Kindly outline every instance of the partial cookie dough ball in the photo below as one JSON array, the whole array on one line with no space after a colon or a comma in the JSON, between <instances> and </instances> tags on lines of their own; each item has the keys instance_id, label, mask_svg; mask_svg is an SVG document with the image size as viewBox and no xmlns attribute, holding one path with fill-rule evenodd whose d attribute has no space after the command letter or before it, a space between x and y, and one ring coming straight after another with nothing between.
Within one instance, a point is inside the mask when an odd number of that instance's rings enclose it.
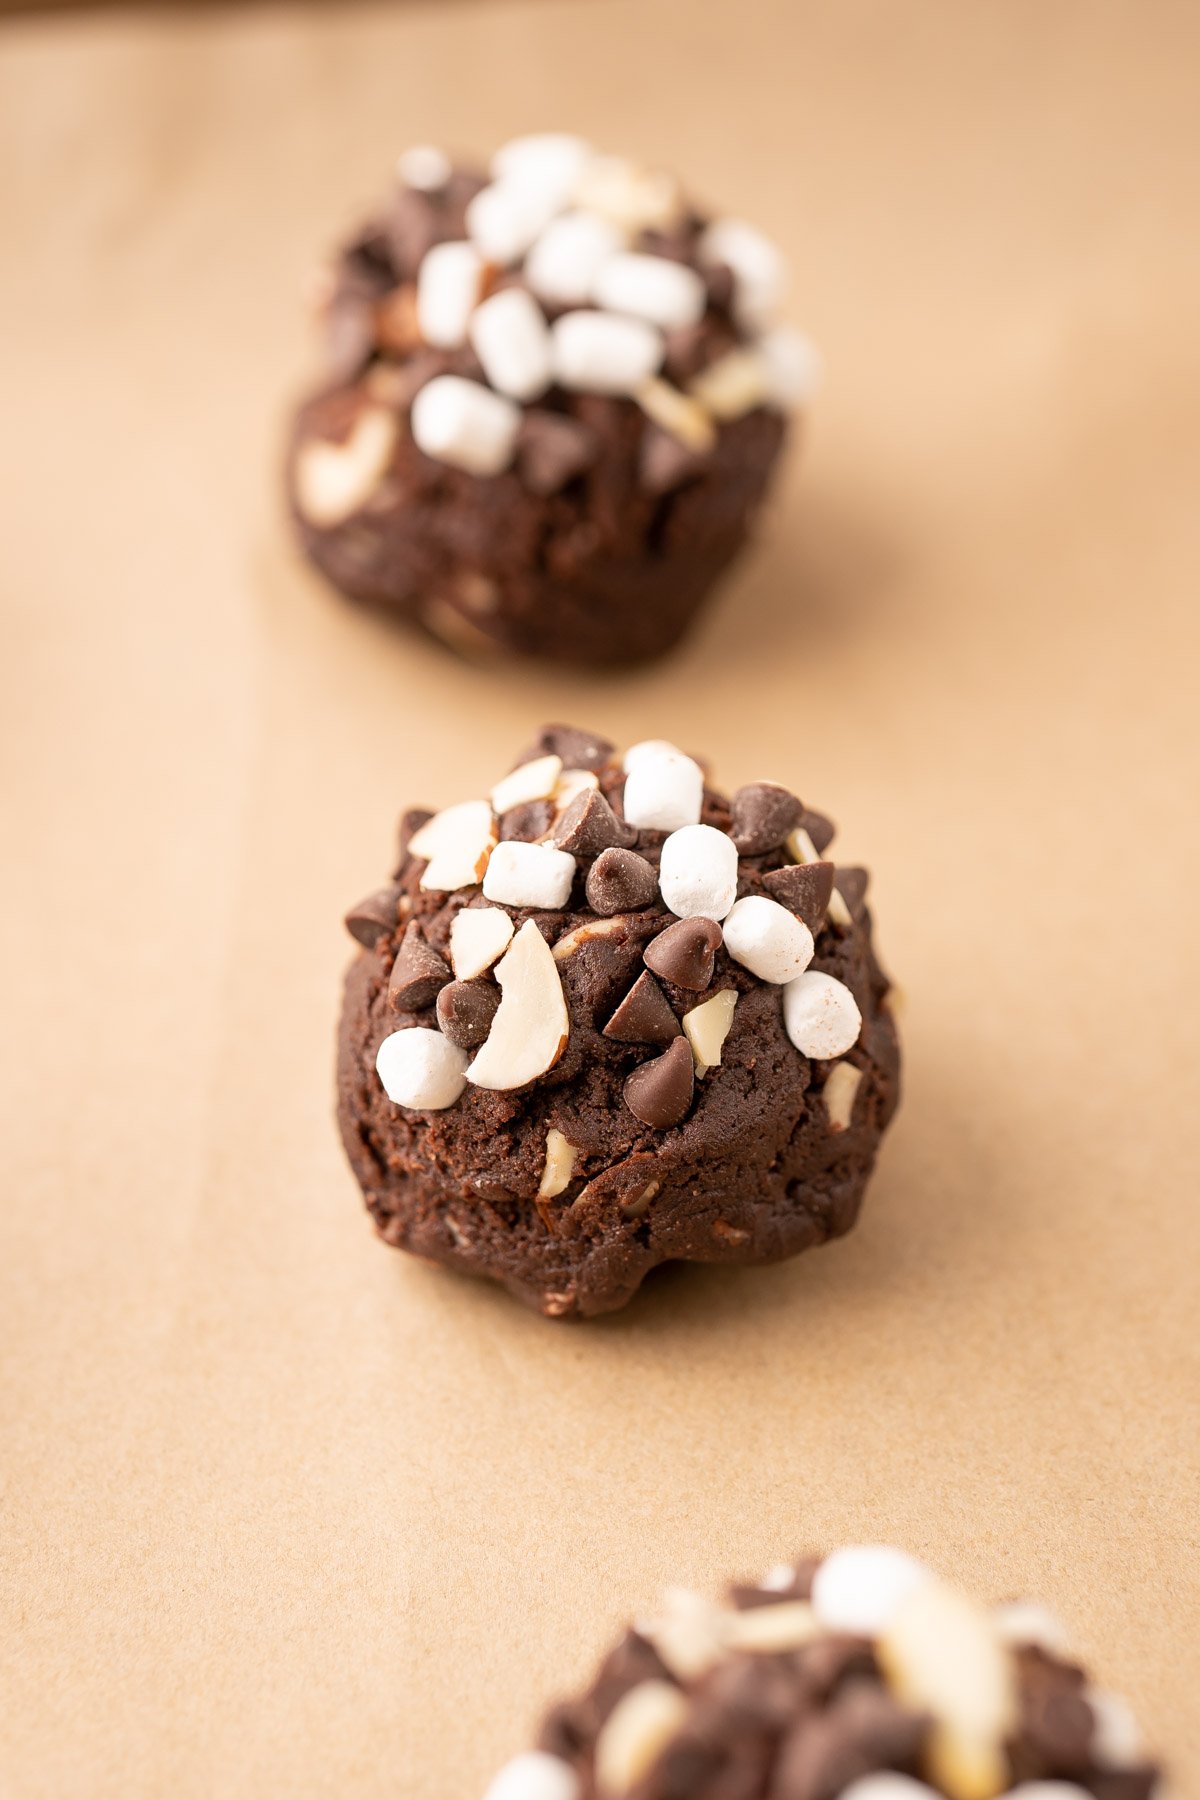
<instances>
[{"instance_id":1,"label":"partial cookie dough ball","mask_svg":"<svg viewBox=\"0 0 1200 1800\"><path fill-rule=\"evenodd\" d=\"M360 951L348 974L340 1039L339 1115L346 1148L381 1236L425 1258L493 1279L547 1316L594 1315L624 1306L653 1267L669 1261L756 1263L780 1260L850 1230L899 1094L899 1052L887 981L873 953L864 871L833 863L831 823L778 783L754 782L726 798L682 748L649 739L623 757L594 733L550 725L481 798L406 816L394 880L347 916Z\"/></svg>"},{"instance_id":2,"label":"partial cookie dough ball","mask_svg":"<svg viewBox=\"0 0 1200 1800\"><path fill-rule=\"evenodd\" d=\"M817 356L808 340L776 322L787 275L777 248L751 225L697 210L672 176L605 155L567 134L541 134L506 144L486 171L454 166L442 152L423 145L401 157L392 194L337 256L321 282L324 375L294 421L287 476L293 520L309 557L348 596L383 606L467 653L505 651L587 665L631 662L664 653L682 634L750 531L785 441L788 416L805 410L817 383Z\"/></svg>"},{"instance_id":3,"label":"partial cookie dough ball","mask_svg":"<svg viewBox=\"0 0 1200 1800\"><path fill-rule=\"evenodd\" d=\"M488 1788L488 1800L706 1800L993 1800L1149 1800L1159 1792L1160 1769L1143 1751L1126 1707L1098 1688L1062 1648L1060 1627L1046 1640L1040 1608L979 1606L901 1551L865 1545L775 1568L758 1584L732 1586L722 1604L673 1588L662 1611L625 1632L584 1694L552 1709L543 1726L539 1751L515 1757Z\"/></svg>"}]
</instances>

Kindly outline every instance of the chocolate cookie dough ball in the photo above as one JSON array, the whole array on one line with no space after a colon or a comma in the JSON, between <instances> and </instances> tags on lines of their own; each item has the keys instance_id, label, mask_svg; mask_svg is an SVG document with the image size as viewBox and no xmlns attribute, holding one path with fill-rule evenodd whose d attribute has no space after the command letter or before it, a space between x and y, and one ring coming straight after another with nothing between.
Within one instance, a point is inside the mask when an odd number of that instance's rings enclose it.
<instances>
[{"instance_id":1,"label":"chocolate cookie dough ball","mask_svg":"<svg viewBox=\"0 0 1200 1800\"><path fill-rule=\"evenodd\" d=\"M784 1259L850 1229L898 1095L898 1043L865 903L867 874L826 857L834 827L784 787L758 781L725 798L691 757L661 740L637 745L620 761L609 742L573 728L549 725L487 797L405 817L394 880L347 916L361 950L348 975L340 1037L339 1114L346 1148L381 1236L427 1259L493 1279L548 1316L599 1314L625 1305L652 1267L668 1261L755 1263Z\"/></svg>"},{"instance_id":2,"label":"chocolate cookie dough ball","mask_svg":"<svg viewBox=\"0 0 1200 1800\"><path fill-rule=\"evenodd\" d=\"M382 605L465 651L503 650L582 664L616 664L659 655L677 640L748 534L784 442L787 414L810 398L817 364L810 344L775 322L786 279L780 252L751 224L698 211L671 176L597 152L577 138L550 134L514 140L494 156L488 173L454 166L439 150L418 149L401 158L392 195L339 254L323 288L325 379L296 417L288 468L289 498L302 543L313 561L348 596Z\"/></svg>"},{"instance_id":3,"label":"chocolate cookie dough ball","mask_svg":"<svg viewBox=\"0 0 1200 1800\"><path fill-rule=\"evenodd\" d=\"M758 1586L733 1586L723 1605L674 1589L662 1613L626 1632L585 1694L549 1713L538 1750L516 1757L488 1787L486 1800L835 1800L992 1800L1001 1794L1032 1800L1146 1800L1158 1792L1159 1769L1143 1755L1127 1706L1094 1686L1066 1649L1061 1629L1042 1608L1026 1605L979 1607L899 1550L855 1546L773 1570Z\"/></svg>"}]
</instances>

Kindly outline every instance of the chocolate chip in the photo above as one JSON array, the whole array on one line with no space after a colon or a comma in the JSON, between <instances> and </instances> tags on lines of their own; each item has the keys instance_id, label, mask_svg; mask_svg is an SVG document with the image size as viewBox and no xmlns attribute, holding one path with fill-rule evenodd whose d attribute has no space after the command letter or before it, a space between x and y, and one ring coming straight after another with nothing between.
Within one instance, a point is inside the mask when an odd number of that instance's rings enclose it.
<instances>
[{"instance_id":1,"label":"chocolate chip","mask_svg":"<svg viewBox=\"0 0 1200 1800\"><path fill-rule=\"evenodd\" d=\"M757 782L739 788L732 797L732 822L731 835L740 855L762 855L782 845L789 833L800 821L804 813L802 802L784 786L768 782Z\"/></svg>"},{"instance_id":2,"label":"chocolate chip","mask_svg":"<svg viewBox=\"0 0 1200 1800\"><path fill-rule=\"evenodd\" d=\"M694 1067L692 1055L685 1039L680 1037L661 1055L637 1067L626 1080L623 1091L626 1104L640 1121L656 1129L665 1129L679 1122L690 1107L694 1086Z\"/></svg>"},{"instance_id":3,"label":"chocolate chip","mask_svg":"<svg viewBox=\"0 0 1200 1800\"><path fill-rule=\"evenodd\" d=\"M556 754L561 758L564 769L580 769L598 772L612 760L615 748L611 742L596 734L567 725L551 723L543 726L534 742L517 760L513 767L519 767L542 756Z\"/></svg>"},{"instance_id":4,"label":"chocolate chip","mask_svg":"<svg viewBox=\"0 0 1200 1800\"><path fill-rule=\"evenodd\" d=\"M644 961L650 970L678 986L700 992L708 986L713 976L716 950L723 941L721 927L711 920L695 917L676 921L653 939L644 952Z\"/></svg>"},{"instance_id":5,"label":"chocolate chip","mask_svg":"<svg viewBox=\"0 0 1200 1800\"><path fill-rule=\"evenodd\" d=\"M418 830L433 817L433 813L427 809L416 808L407 810L401 817L399 828L399 842L401 854L405 854L409 842Z\"/></svg>"},{"instance_id":6,"label":"chocolate chip","mask_svg":"<svg viewBox=\"0 0 1200 1800\"><path fill-rule=\"evenodd\" d=\"M619 1042L655 1044L667 1044L682 1033L680 1023L652 975L643 970L604 1028L604 1035Z\"/></svg>"},{"instance_id":7,"label":"chocolate chip","mask_svg":"<svg viewBox=\"0 0 1200 1800\"><path fill-rule=\"evenodd\" d=\"M647 907L655 899L658 886L656 873L649 863L630 849L610 848L601 852L589 871L586 880L586 897L593 910L603 917Z\"/></svg>"},{"instance_id":8,"label":"chocolate chip","mask_svg":"<svg viewBox=\"0 0 1200 1800\"><path fill-rule=\"evenodd\" d=\"M594 789L580 791L554 826L553 837L557 847L574 855L593 856L609 848L631 846L636 840L636 833L619 819L603 795Z\"/></svg>"},{"instance_id":9,"label":"chocolate chip","mask_svg":"<svg viewBox=\"0 0 1200 1800\"><path fill-rule=\"evenodd\" d=\"M388 1001L395 1010L417 1011L431 1004L442 987L451 980L451 972L445 961L425 940L417 920L411 920L407 926L391 972L388 989Z\"/></svg>"},{"instance_id":10,"label":"chocolate chip","mask_svg":"<svg viewBox=\"0 0 1200 1800\"><path fill-rule=\"evenodd\" d=\"M476 1049L487 1039L501 996L498 987L490 980L451 981L438 992L436 1007L438 1022L444 1036L460 1049Z\"/></svg>"},{"instance_id":11,"label":"chocolate chip","mask_svg":"<svg viewBox=\"0 0 1200 1800\"><path fill-rule=\"evenodd\" d=\"M374 350L374 307L370 295L347 287L335 295L326 312L324 326L326 364L329 380L339 382L351 382L367 367Z\"/></svg>"},{"instance_id":12,"label":"chocolate chip","mask_svg":"<svg viewBox=\"0 0 1200 1800\"><path fill-rule=\"evenodd\" d=\"M498 833L501 841L513 840L531 842L538 840L548 831L553 817L553 807L548 800L537 800L523 803L508 809L498 820Z\"/></svg>"},{"instance_id":13,"label":"chocolate chip","mask_svg":"<svg viewBox=\"0 0 1200 1800\"><path fill-rule=\"evenodd\" d=\"M824 1715L802 1720L782 1747L774 1789L792 1800L828 1800L865 1775L883 1769L912 1767L927 1731L926 1720L903 1711L889 1696L864 1683L852 1683Z\"/></svg>"},{"instance_id":14,"label":"chocolate chip","mask_svg":"<svg viewBox=\"0 0 1200 1800\"><path fill-rule=\"evenodd\" d=\"M532 410L525 413L517 442L516 456L518 473L524 485L533 493L543 496L555 494L592 465L599 454L599 442L594 432L576 419L543 410Z\"/></svg>"},{"instance_id":15,"label":"chocolate chip","mask_svg":"<svg viewBox=\"0 0 1200 1800\"><path fill-rule=\"evenodd\" d=\"M835 825L828 817L818 812L805 808L798 822L799 827L806 832L819 854L823 853L833 840L836 833Z\"/></svg>"},{"instance_id":16,"label":"chocolate chip","mask_svg":"<svg viewBox=\"0 0 1200 1800\"><path fill-rule=\"evenodd\" d=\"M857 920L862 917L869 880L868 872L864 868L850 866L837 869L834 884L845 901L853 918Z\"/></svg>"},{"instance_id":17,"label":"chocolate chip","mask_svg":"<svg viewBox=\"0 0 1200 1800\"><path fill-rule=\"evenodd\" d=\"M394 886L379 890L363 899L345 915L344 925L352 937L368 949L374 948L380 938L395 929L398 916L398 891Z\"/></svg>"},{"instance_id":18,"label":"chocolate chip","mask_svg":"<svg viewBox=\"0 0 1200 1800\"><path fill-rule=\"evenodd\" d=\"M676 436L649 422L643 434L638 470L639 485L648 493L661 494L673 491L702 472L708 460L706 454L692 449Z\"/></svg>"},{"instance_id":19,"label":"chocolate chip","mask_svg":"<svg viewBox=\"0 0 1200 1800\"><path fill-rule=\"evenodd\" d=\"M796 913L815 935L823 923L834 884L835 865L829 860L801 865L791 865L762 875L763 884L772 899Z\"/></svg>"}]
</instances>

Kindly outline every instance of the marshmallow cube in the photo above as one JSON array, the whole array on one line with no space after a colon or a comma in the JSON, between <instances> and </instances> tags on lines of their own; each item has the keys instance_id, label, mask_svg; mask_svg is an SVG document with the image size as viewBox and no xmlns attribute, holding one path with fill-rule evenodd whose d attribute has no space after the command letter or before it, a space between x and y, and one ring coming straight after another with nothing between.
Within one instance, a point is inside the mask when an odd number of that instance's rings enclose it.
<instances>
[{"instance_id":1,"label":"marshmallow cube","mask_svg":"<svg viewBox=\"0 0 1200 1800\"><path fill-rule=\"evenodd\" d=\"M844 1054L857 1042L862 1024L861 1012L850 990L835 978L819 971L807 970L783 988L783 1004L785 1028L792 1043L803 1054L817 1060L827 1060Z\"/></svg>"},{"instance_id":2,"label":"marshmallow cube","mask_svg":"<svg viewBox=\"0 0 1200 1800\"><path fill-rule=\"evenodd\" d=\"M403 152L397 160L396 170L398 178L410 188L426 192L438 192L446 186L453 173L453 164L444 151L432 145L415 145Z\"/></svg>"},{"instance_id":3,"label":"marshmallow cube","mask_svg":"<svg viewBox=\"0 0 1200 1800\"><path fill-rule=\"evenodd\" d=\"M665 348L661 332L645 320L585 309L564 313L551 328L555 380L569 390L612 395L631 395L660 367Z\"/></svg>"},{"instance_id":4,"label":"marshmallow cube","mask_svg":"<svg viewBox=\"0 0 1200 1800\"><path fill-rule=\"evenodd\" d=\"M778 248L757 228L742 220L727 218L716 221L708 227L700 241L700 254L707 262L724 265L732 271L735 281L735 308L740 322L748 329L761 330L768 325L785 297L788 281L787 264Z\"/></svg>"},{"instance_id":5,"label":"marshmallow cube","mask_svg":"<svg viewBox=\"0 0 1200 1800\"><path fill-rule=\"evenodd\" d=\"M528 402L540 396L549 384L551 373L550 337L545 318L535 300L521 288L503 289L477 307L470 319L468 335L491 387L517 401Z\"/></svg>"},{"instance_id":6,"label":"marshmallow cube","mask_svg":"<svg viewBox=\"0 0 1200 1800\"><path fill-rule=\"evenodd\" d=\"M831 1553L818 1567L812 1585L812 1606L821 1624L830 1630L865 1636L878 1636L888 1629L897 1613L909 1596L935 1579L930 1570L918 1560L890 1546L847 1546Z\"/></svg>"},{"instance_id":7,"label":"marshmallow cube","mask_svg":"<svg viewBox=\"0 0 1200 1800\"><path fill-rule=\"evenodd\" d=\"M786 984L806 971L815 951L812 931L795 913L769 898L753 895L737 900L724 923L725 944L731 956L761 980L778 985Z\"/></svg>"},{"instance_id":8,"label":"marshmallow cube","mask_svg":"<svg viewBox=\"0 0 1200 1800\"><path fill-rule=\"evenodd\" d=\"M487 1788L483 1800L578 1800L580 1786L578 1778L566 1762L546 1752L535 1751L519 1754L499 1771Z\"/></svg>"},{"instance_id":9,"label":"marshmallow cube","mask_svg":"<svg viewBox=\"0 0 1200 1800\"><path fill-rule=\"evenodd\" d=\"M635 829L653 829L672 832L699 822L703 800L703 772L693 760L667 747L654 754L641 755L629 766L624 789L624 814L626 823Z\"/></svg>"},{"instance_id":10,"label":"marshmallow cube","mask_svg":"<svg viewBox=\"0 0 1200 1800\"><path fill-rule=\"evenodd\" d=\"M411 431L416 445L428 456L479 476L495 476L511 464L521 419L520 409L511 401L473 381L454 375L436 376L417 393L411 412Z\"/></svg>"},{"instance_id":11,"label":"marshmallow cube","mask_svg":"<svg viewBox=\"0 0 1200 1800\"><path fill-rule=\"evenodd\" d=\"M551 221L532 246L525 261L523 273L531 288L539 297L558 305L580 305L592 298L596 281L604 264L621 249L624 241L620 232L612 223L596 214L576 211L565 214Z\"/></svg>"},{"instance_id":12,"label":"marshmallow cube","mask_svg":"<svg viewBox=\"0 0 1200 1800\"><path fill-rule=\"evenodd\" d=\"M511 179L502 179L479 191L468 204L465 219L468 235L486 261L502 267L511 266L522 258L560 207L554 195Z\"/></svg>"},{"instance_id":13,"label":"marshmallow cube","mask_svg":"<svg viewBox=\"0 0 1200 1800\"><path fill-rule=\"evenodd\" d=\"M533 190L557 207L566 205L584 169L594 155L592 147L582 138L567 133L538 133L524 135L509 141L498 150L492 159L490 171L496 182Z\"/></svg>"},{"instance_id":14,"label":"marshmallow cube","mask_svg":"<svg viewBox=\"0 0 1200 1800\"><path fill-rule=\"evenodd\" d=\"M476 247L464 240L436 244L422 260L417 278L417 321L422 337L432 346L446 349L457 348L465 343L469 318L479 298L483 273L483 262Z\"/></svg>"},{"instance_id":15,"label":"marshmallow cube","mask_svg":"<svg viewBox=\"0 0 1200 1800\"><path fill-rule=\"evenodd\" d=\"M441 1110L455 1104L465 1087L468 1056L438 1031L423 1027L412 1027L391 1034L382 1041L376 1056L376 1069L389 1100L408 1109Z\"/></svg>"},{"instance_id":16,"label":"marshmallow cube","mask_svg":"<svg viewBox=\"0 0 1200 1800\"><path fill-rule=\"evenodd\" d=\"M822 376L822 359L812 339L789 327L778 327L763 334L758 341L758 350L764 366L772 400L783 409L801 408L811 403L820 385Z\"/></svg>"},{"instance_id":17,"label":"marshmallow cube","mask_svg":"<svg viewBox=\"0 0 1200 1800\"><path fill-rule=\"evenodd\" d=\"M550 846L513 840L507 840L498 844L492 852L483 881L483 895L489 900L506 905L558 910L565 907L569 898L576 867L574 856Z\"/></svg>"},{"instance_id":18,"label":"marshmallow cube","mask_svg":"<svg viewBox=\"0 0 1200 1800\"><path fill-rule=\"evenodd\" d=\"M604 307L641 318L664 329L681 328L696 324L704 313L708 299L704 282L696 271L671 259L648 254L622 253L613 256L600 268L594 284L594 298Z\"/></svg>"},{"instance_id":19,"label":"marshmallow cube","mask_svg":"<svg viewBox=\"0 0 1200 1800\"><path fill-rule=\"evenodd\" d=\"M730 836L712 827L696 823L675 830L662 845L660 861L660 890L665 904L680 917L702 917L717 921L724 919L737 899L738 854Z\"/></svg>"}]
</instances>

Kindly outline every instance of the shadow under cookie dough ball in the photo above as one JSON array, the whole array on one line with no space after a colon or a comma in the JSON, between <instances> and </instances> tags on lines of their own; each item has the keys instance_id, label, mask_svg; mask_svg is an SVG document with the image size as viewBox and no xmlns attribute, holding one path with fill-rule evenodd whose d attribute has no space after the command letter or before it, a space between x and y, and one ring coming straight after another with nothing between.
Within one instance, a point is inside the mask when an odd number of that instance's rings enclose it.
<instances>
[{"instance_id":1,"label":"shadow under cookie dough ball","mask_svg":"<svg viewBox=\"0 0 1200 1800\"><path fill-rule=\"evenodd\" d=\"M339 1120L349 1157L381 1236L422 1257L495 1280L547 1316L596 1315L624 1306L653 1267L671 1261L758 1263L780 1260L850 1230L898 1095L899 1052L886 981L873 952L864 873L826 858L834 827L784 787L759 781L725 798L690 756L659 740L636 745L621 761L608 742L570 727L548 726L488 796L405 818L393 881L352 911L346 924L362 948L347 977L339 1055Z\"/></svg>"},{"instance_id":2,"label":"shadow under cookie dough ball","mask_svg":"<svg viewBox=\"0 0 1200 1800\"><path fill-rule=\"evenodd\" d=\"M733 1586L721 1604L675 1588L660 1613L624 1633L586 1692L548 1714L538 1749L516 1756L488 1787L485 1800L805 1800L1089 1800L1148 1800L1159 1791L1159 1768L1144 1755L1128 1707L1094 1685L1065 1647L1062 1629L1043 1608L1025 1603L981 1608L900 1550L864 1545L778 1567L757 1584Z\"/></svg>"},{"instance_id":3,"label":"shadow under cookie dough ball","mask_svg":"<svg viewBox=\"0 0 1200 1800\"><path fill-rule=\"evenodd\" d=\"M697 212L672 177L594 151L577 138L546 134L506 144L486 174L458 167L431 148L401 157L393 192L322 277L324 378L294 419L286 476L293 519L308 556L345 595L386 608L466 653L503 651L585 665L624 664L660 655L677 641L749 533L785 441L787 413L808 403L816 377L816 356L806 339L775 324L786 278L779 251L747 222Z\"/></svg>"}]
</instances>

